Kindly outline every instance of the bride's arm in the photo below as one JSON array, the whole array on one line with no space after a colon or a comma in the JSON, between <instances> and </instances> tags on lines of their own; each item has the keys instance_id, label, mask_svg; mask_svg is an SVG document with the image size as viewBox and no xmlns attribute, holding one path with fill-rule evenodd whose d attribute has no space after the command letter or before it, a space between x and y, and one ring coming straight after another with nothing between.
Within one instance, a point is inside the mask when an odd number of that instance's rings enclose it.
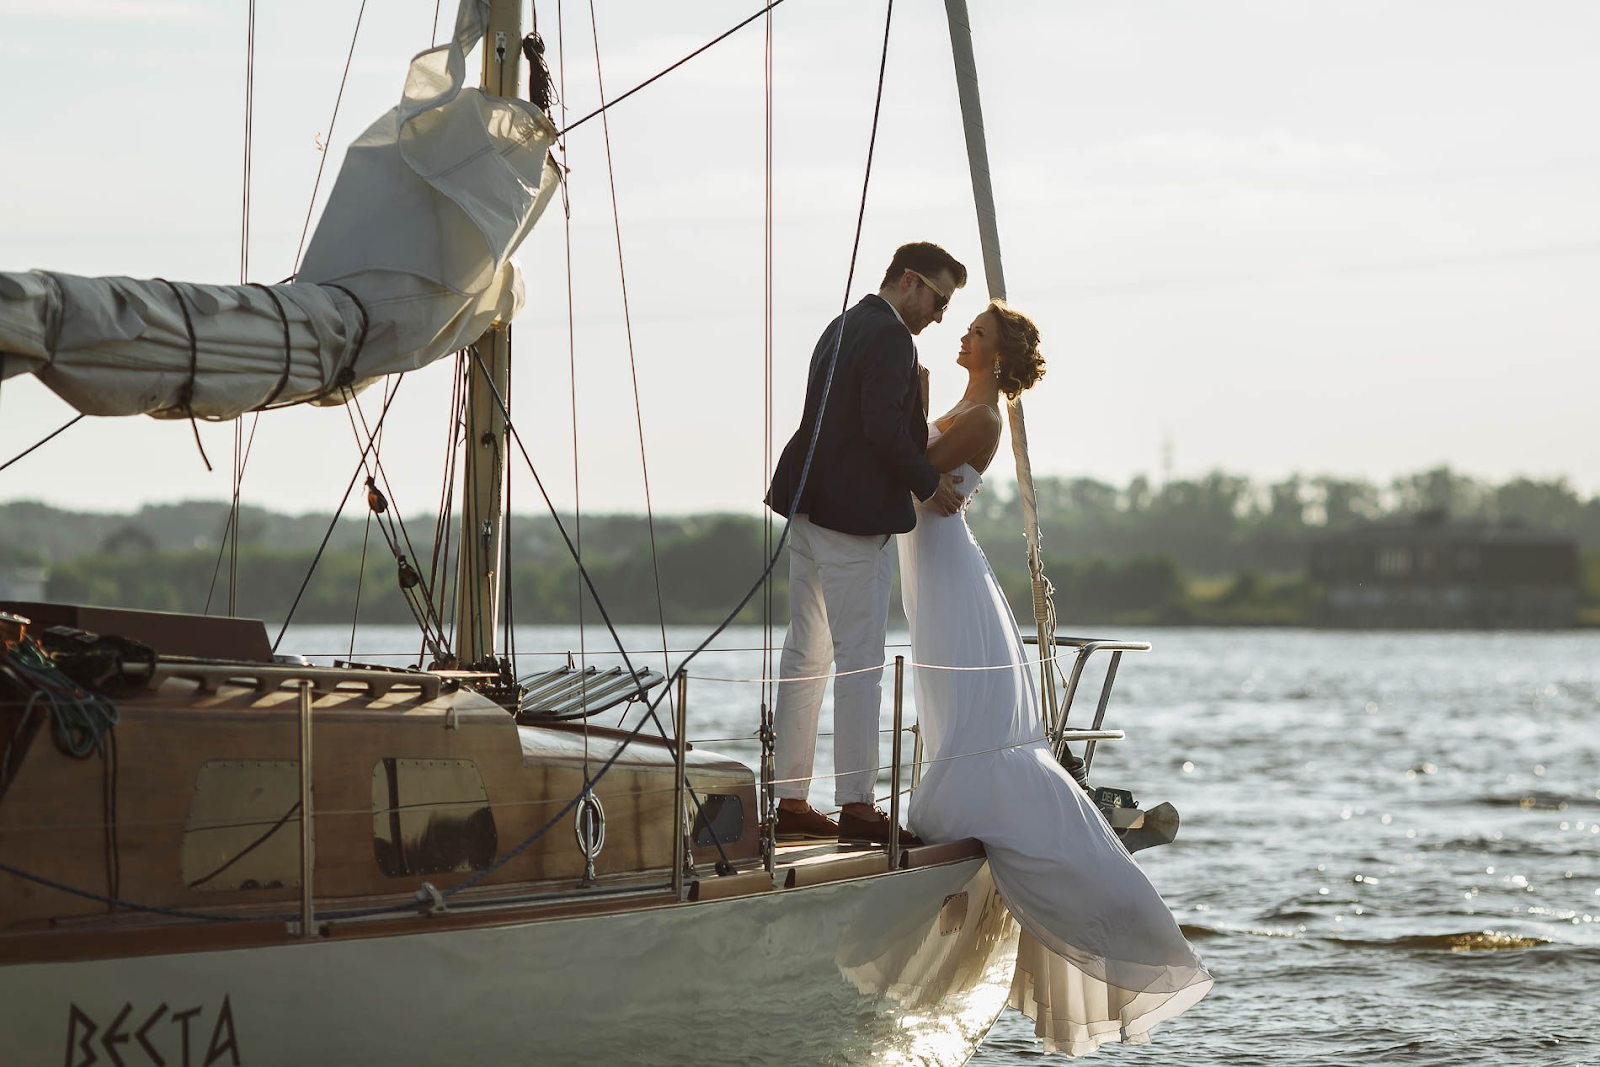
<instances>
[{"instance_id":1,"label":"bride's arm","mask_svg":"<svg viewBox=\"0 0 1600 1067\"><path fill-rule=\"evenodd\" d=\"M991 453L1000 436L1001 426L998 412L988 407L974 407L959 414L947 430L928 447L927 458L929 462L940 473L949 472L967 462L982 458Z\"/></svg>"}]
</instances>

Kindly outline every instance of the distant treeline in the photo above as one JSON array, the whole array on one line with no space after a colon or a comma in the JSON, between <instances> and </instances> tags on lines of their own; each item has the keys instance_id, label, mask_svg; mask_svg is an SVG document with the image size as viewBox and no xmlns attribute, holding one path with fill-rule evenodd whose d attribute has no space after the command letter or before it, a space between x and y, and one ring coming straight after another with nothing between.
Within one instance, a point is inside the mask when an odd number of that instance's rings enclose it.
<instances>
[{"instance_id":1,"label":"distant treeline","mask_svg":"<svg viewBox=\"0 0 1600 1067\"><path fill-rule=\"evenodd\" d=\"M1591 601L1600 590L1600 498L1584 499L1563 481L1514 480L1497 486L1443 468L1402 477L1385 486L1327 476L1295 477L1267 485L1222 472L1155 485L1141 476L1120 487L1091 479L1042 479L1037 486L1047 572L1056 586L1059 611L1064 622L1293 623L1307 619L1319 593L1303 576L1312 542L1332 531L1443 507L1458 517L1510 521L1566 532L1588 549ZM135 514L76 513L25 502L0 505L0 568L44 567L49 599L181 611L220 610L228 605L229 555L219 553L228 519L225 503L199 502L145 507ZM580 524L562 516L570 532L581 532L585 564L615 622L656 622L659 607L668 624L714 622L737 604L766 562L768 530L759 516L719 515L656 517L652 562L650 529L642 515L585 515ZM378 532L359 516L339 521L294 617L302 622L348 622L355 613L359 575L361 620L405 623L411 617L398 592L396 561ZM238 614L281 620L293 600L332 516L289 516L246 507L240 515ZM510 603L519 622L570 623L599 617L549 516L514 515L511 522ZM1031 599L1016 494L1002 484L985 487L967 515L1021 619L1031 618ZM406 515L410 560L451 614L450 566L433 566L434 515ZM787 618L786 561L773 570L772 608L777 620ZM742 622L762 619L762 596L744 608Z\"/></svg>"}]
</instances>

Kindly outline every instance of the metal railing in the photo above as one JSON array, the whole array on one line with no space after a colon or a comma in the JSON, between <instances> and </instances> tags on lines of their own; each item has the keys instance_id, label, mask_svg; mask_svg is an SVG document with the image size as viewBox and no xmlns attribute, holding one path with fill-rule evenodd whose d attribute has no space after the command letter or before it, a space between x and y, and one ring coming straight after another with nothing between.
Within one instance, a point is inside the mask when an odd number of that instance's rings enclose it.
<instances>
[{"instance_id":1,"label":"metal railing","mask_svg":"<svg viewBox=\"0 0 1600 1067\"><path fill-rule=\"evenodd\" d=\"M1086 666L1095 653L1108 652L1112 655L1102 684L1091 731L1102 730L1112 690L1123 654L1127 652L1148 652L1152 648L1149 642L1055 636L1053 642L1054 646L1077 649L1065 684L1058 711L1053 716L1046 705L1045 724L1052 751L1059 761L1064 757L1068 719ZM1083 759L1086 774L1092 764L1095 748L1100 738L1086 740ZM1024 637L1024 644L1038 645L1037 637ZM1058 653L1052 647L1050 659L1059 664Z\"/></svg>"}]
</instances>

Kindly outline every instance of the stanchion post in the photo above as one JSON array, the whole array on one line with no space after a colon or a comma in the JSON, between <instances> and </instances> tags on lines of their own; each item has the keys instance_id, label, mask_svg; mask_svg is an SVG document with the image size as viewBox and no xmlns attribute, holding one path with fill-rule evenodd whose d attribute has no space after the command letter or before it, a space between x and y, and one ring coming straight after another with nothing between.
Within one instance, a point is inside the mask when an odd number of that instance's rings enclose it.
<instances>
[{"instance_id":1,"label":"stanchion post","mask_svg":"<svg viewBox=\"0 0 1600 1067\"><path fill-rule=\"evenodd\" d=\"M675 726L675 766L673 856L672 886L676 900L685 900L685 868L689 858L685 830L686 752L686 703L687 675L680 672L678 678Z\"/></svg>"},{"instance_id":2,"label":"stanchion post","mask_svg":"<svg viewBox=\"0 0 1600 1067\"><path fill-rule=\"evenodd\" d=\"M889 864L891 869L898 866L900 793L902 738L904 666L904 655L896 655L895 660L893 715L893 728L889 842L888 847Z\"/></svg>"},{"instance_id":3,"label":"stanchion post","mask_svg":"<svg viewBox=\"0 0 1600 1067\"><path fill-rule=\"evenodd\" d=\"M314 841L312 831L313 803L312 726L312 684L306 680L300 680L299 685L300 850L301 854L301 922L300 937L314 937L315 926L314 907Z\"/></svg>"}]
</instances>

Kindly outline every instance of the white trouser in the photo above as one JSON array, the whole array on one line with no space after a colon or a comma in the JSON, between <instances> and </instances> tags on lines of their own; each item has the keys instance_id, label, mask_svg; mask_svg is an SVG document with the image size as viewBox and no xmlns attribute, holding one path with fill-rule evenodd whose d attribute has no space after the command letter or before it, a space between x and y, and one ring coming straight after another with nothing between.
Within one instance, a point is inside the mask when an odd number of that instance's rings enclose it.
<instances>
[{"instance_id":1,"label":"white trouser","mask_svg":"<svg viewBox=\"0 0 1600 1067\"><path fill-rule=\"evenodd\" d=\"M889 591L892 579L893 538L883 535L856 536L814 525L803 515L795 516L790 528L790 621L781 658L779 685L774 708L776 777L778 798L807 799L814 763L818 722L830 662L839 674L834 680L834 759L836 804L873 803L878 769L880 711Z\"/></svg>"}]
</instances>

